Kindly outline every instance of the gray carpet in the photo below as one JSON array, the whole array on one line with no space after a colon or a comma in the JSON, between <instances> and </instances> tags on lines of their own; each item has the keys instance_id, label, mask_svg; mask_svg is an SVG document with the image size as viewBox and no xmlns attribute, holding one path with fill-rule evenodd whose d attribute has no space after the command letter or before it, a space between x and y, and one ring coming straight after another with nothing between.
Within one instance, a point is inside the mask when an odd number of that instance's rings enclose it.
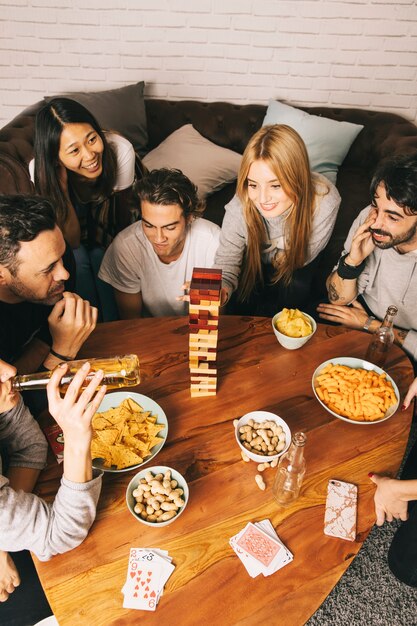
<instances>
[{"instance_id":1,"label":"gray carpet","mask_svg":"<svg viewBox=\"0 0 417 626\"><path fill-rule=\"evenodd\" d=\"M308 626L417 626L417 591L399 582L391 573L388 567L386 558L389 546L399 522L395 522L381 527L374 526L358 555L323 604L307 623ZM411 432L407 451L417 438L417 424L414 422Z\"/></svg>"}]
</instances>

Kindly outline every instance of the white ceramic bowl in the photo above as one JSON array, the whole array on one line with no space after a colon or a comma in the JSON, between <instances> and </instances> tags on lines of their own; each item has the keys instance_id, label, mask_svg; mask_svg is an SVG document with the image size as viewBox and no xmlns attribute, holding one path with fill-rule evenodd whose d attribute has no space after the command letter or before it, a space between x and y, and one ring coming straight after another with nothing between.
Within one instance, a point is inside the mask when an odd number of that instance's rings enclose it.
<instances>
[{"instance_id":1,"label":"white ceramic bowl","mask_svg":"<svg viewBox=\"0 0 417 626\"><path fill-rule=\"evenodd\" d=\"M312 385L315 396L322 406L330 413L336 417L346 422L357 425L367 425L378 424L392 417L398 409L400 396L398 388L394 380L381 368L363 359L351 357L335 357L324 362L316 368L312 378ZM390 381L393 387L397 400L396 404L390 407L382 419L371 421L365 421L353 420L337 413L330 409L319 397L316 391L316 378L324 367L331 363L337 365L344 365L356 369L360 368L371 371L374 371L379 374L385 374L388 381Z\"/></svg>"},{"instance_id":2,"label":"white ceramic bowl","mask_svg":"<svg viewBox=\"0 0 417 626\"><path fill-rule=\"evenodd\" d=\"M94 468L107 472L114 473L127 472L142 466L152 460L162 448L166 440L168 432L168 422L164 411L154 400L144 395L134 392L123 391L106 394L97 411L97 413L105 412L109 409L119 406L125 399L130 398L139 404L144 411L149 411L158 418L156 422L165 426L157 435L163 440L151 449L151 454L144 459L142 463L133 465L122 469L104 467L99 459L93 459L92 464Z\"/></svg>"},{"instance_id":3,"label":"white ceramic bowl","mask_svg":"<svg viewBox=\"0 0 417 626\"><path fill-rule=\"evenodd\" d=\"M170 524L176 520L183 512L188 504L189 494L189 489L187 483L182 475L174 469L166 466L151 466L140 471L133 477L128 486L126 492L126 502L129 510L136 520L150 527L162 527ZM146 473L149 471L154 475L160 473L164 474L168 469L171 473L172 479L177 481L179 488L183 489L184 493L182 497L184 499L185 503L179 510L176 516L164 522L150 522L143 519L133 510L136 503L133 492L140 483L140 479L144 478Z\"/></svg>"},{"instance_id":4,"label":"white ceramic bowl","mask_svg":"<svg viewBox=\"0 0 417 626\"><path fill-rule=\"evenodd\" d=\"M304 312L302 312L304 316L306 316L310 322L314 331L307 336L298 338L290 337L277 330L276 323L279 317L283 311L279 311L272 319L272 327L275 335L279 343L285 348L291 350L299 349L313 336L317 329L317 324L315 320L311 316Z\"/></svg>"},{"instance_id":5,"label":"white ceramic bowl","mask_svg":"<svg viewBox=\"0 0 417 626\"><path fill-rule=\"evenodd\" d=\"M258 463L269 462L283 455L288 448L291 442L291 432L289 427L285 421L279 416L267 411L253 411L242 416L239 420L235 428L235 435L237 443L243 452L252 460ZM282 427L286 437L284 450L274 455L269 456L250 451L241 443L239 436L239 429L248 423L251 418L255 422L274 421L278 425Z\"/></svg>"}]
</instances>

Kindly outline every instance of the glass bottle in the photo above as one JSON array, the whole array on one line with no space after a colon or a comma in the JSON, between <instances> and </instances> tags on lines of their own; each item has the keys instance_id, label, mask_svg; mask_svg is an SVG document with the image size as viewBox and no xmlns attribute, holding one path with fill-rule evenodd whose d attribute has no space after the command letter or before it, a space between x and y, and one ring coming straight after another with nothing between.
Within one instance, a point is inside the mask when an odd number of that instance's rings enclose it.
<instances>
[{"instance_id":1,"label":"glass bottle","mask_svg":"<svg viewBox=\"0 0 417 626\"><path fill-rule=\"evenodd\" d=\"M83 389L87 386L97 370L101 369L105 373L101 384L106 384L108 389L113 389L138 385L140 381L139 364L139 360L137 355L132 354L105 358L98 358L70 361L67 363L68 369L62 379L60 386L60 391L65 392L77 372L86 361L90 362L90 371L80 388ZM53 370L47 370L47 371L17 376L12 379L12 387L18 391L35 390L44 389L49 381L51 377Z\"/></svg>"},{"instance_id":2,"label":"glass bottle","mask_svg":"<svg viewBox=\"0 0 417 626\"><path fill-rule=\"evenodd\" d=\"M272 490L274 498L282 507L290 504L298 498L306 469L306 462L304 456L304 448L307 438L305 433L301 432L296 432L292 437L292 441L288 450L280 459Z\"/></svg>"},{"instance_id":3,"label":"glass bottle","mask_svg":"<svg viewBox=\"0 0 417 626\"><path fill-rule=\"evenodd\" d=\"M387 310L382 324L373 334L366 353L365 359L380 367L384 367L388 352L394 340L393 322L394 318L398 311L396 306L390 305Z\"/></svg>"}]
</instances>

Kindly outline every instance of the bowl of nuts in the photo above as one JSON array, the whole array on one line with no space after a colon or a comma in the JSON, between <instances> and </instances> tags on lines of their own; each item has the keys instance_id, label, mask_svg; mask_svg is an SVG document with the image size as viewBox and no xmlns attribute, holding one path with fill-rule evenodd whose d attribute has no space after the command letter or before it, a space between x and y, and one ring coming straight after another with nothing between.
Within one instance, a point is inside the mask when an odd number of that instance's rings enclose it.
<instances>
[{"instance_id":1,"label":"bowl of nuts","mask_svg":"<svg viewBox=\"0 0 417 626\"><path fill-rule=\"evenodd\" d=\"M238 421L235 428L235 434L237 442L241 449L249 458L258 463L262 463L269 462L281 456L289 447L291 440L291 432L286 422L279 416L267 411L253 411L242 416Z\"/></svg>"},{"instance_id":2,"label":"bowl of nuts","mask_svg":"<svg viewBox=\"0 0 417 626\"><path fill-rule=\"evenodd\" d=\"M149 526L165 526L176 520L184 510L188 502L189 494L188 486L182 475L176 470L166 466L153 466L137 473L132 479L127 487L126 498L128 509L137 520Z\"/></svg>"}]
</instances>

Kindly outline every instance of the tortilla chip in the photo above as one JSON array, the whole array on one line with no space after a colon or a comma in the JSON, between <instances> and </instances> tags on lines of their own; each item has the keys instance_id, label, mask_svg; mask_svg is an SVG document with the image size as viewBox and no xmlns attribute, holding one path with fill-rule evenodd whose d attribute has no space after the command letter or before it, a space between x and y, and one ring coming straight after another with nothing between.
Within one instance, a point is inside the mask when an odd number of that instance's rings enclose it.
<instances>
[{"instance_id":1,"label":"tortilla chip","mask_svg":"<svg viewBox=\"0 0 417 626\"><path fill-rule=\"evenodd\" d=\"M154 446L163 442L163 438L156 435L166 426L157 423L157 417L152 415L151 411L144 411L140 405L131 398L127 398L117 407L95 415L92 422L94 431L94 435L91 445L91 451L93 458L104 458L104 467L116 466L119 470L142 463L144 459L151 454L151 450Z\"/></svg>"}]
</instances>

